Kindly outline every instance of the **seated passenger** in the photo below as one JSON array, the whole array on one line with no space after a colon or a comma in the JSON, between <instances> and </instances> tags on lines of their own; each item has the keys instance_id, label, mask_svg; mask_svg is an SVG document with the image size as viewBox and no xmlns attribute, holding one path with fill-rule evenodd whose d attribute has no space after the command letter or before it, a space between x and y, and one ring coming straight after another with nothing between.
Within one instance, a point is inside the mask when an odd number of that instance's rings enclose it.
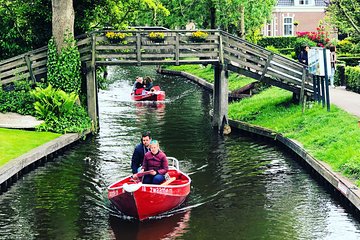
<instances>
[{"instance_id":1,"label":"seated passenger","mask_svg":"<svg viewBox=\"0 0 360 240\"><path fill-rule=\"evenodd\" d=\"M162 183L165 179L165 175L168 171L168 161L166 156L165 153L160 150L159 149L159 144L157 140L151 140L150 145L150 152L147 152L144 157L142 168L141 172L148 171L152 170L150 174L143 177L143 183L146 184L158 184Z\"/></svg>"},{"instance_id":2,"label":"seated passenger","mask_svg":"<svg viewBox=\"0 0 360 240\"><path fill-rule=\"evenodd\" d=\"M151 77L147 76L144 78L143 84L145 88L146 91L150 91L153 86L153 79L152 81Z\"/></svg>"},{"instance_id":3,"label":"seated passenger","mask_svg":"<svg viewBox=\"0 0 360 240\"><path fill-rule=\"evenodd\" d=\"M143 78L141 77L136 77L136 79L133 86L133 92L134 90L135 94L139 94L136 90L144 88L143 87ZM141 95L141 90L140 93Z\"/></svg>"}]
</instances>

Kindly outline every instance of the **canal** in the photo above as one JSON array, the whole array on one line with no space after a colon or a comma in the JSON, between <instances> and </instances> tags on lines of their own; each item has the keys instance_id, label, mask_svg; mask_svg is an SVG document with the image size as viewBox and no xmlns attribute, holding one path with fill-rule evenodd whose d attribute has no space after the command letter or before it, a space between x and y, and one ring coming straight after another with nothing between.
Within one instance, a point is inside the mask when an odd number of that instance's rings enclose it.
<instances>
[{"instance_id":1,"label":"canal","mask_svg":"<svg viewBox=\"0 0 360 240\"><path fill-rule=\"evenodd\" d=\"M320 185L295 161L295 157L277 146L235 132L228 136L220 136L212 130L209 114L212 96L198 86L180 77L156 75L154 68L147 67L122 69L117 66L109 69L109 78L112 82L107 90L103 90L99 92L100 130L98 135L77 144L45 165L26 175L0 196L0 239L168 239L360 239L360 224L353 214L349 212L332 196L330 191ZM180 208L144 222L140 223L115 211L110 205L107 196L106 186L120 178L130 174L130 160L134 147L140 140L140 135L143 130L151 130L154 139L159 140L161 149L169 156L175 157L180 160L182 170L190 175L193 181L190 196ZM136 75L150 76L166 91L167 99L165 103L138 103L131 101L129 94Z\"/></svg>"}]
</instances>

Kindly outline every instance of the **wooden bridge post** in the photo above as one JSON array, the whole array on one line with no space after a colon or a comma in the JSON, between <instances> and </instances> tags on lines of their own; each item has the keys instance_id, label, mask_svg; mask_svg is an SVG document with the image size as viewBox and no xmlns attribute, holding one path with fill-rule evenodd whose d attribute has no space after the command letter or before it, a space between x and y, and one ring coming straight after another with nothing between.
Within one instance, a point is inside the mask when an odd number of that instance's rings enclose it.
<instances>
[{"instance_id":1,"label":"wooden bridge post","mask_svg":"<svg viewBox=\"0 0 360 240\"><path fill-rule=\"evenodd\" d=\"M228 81L227 76L228 78L228 72L226 66L227 65L217 64L213 67L215 67L214 76L214 89L213 94L214 104L213 119L212 124L214 128L218 128L219 132L223 132L223 131L225 124L228 124Z\"/></svg>"},{"instance_id":2,"label":"wooden bridge post","mask_svg":"<svg viewBox=\"0 0 360 240\"><path fill-rule=\"evenodd\" d=\"M96 78L96 67L95 62L96 58L95 53L96 55L96 38L95 34L92 34L91 43L91 57L91 62L86 62L86 77L87 99L87 103L88 113L93 122L93 124L95 132L97 132L99 126L98 125L98 104L97 91L98 93Z\"/></svg>"}]
</instances>

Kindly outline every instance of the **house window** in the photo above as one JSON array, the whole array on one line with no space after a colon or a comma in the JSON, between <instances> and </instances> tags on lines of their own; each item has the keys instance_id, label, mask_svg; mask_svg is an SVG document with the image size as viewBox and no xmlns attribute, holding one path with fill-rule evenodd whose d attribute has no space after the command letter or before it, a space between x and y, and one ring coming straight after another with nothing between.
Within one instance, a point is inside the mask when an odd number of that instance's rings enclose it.
<instances>
[{"instance_id":1,"label":"house window","mask_svg":"<svg viewBox=\"0 0 360 240\"><path fill-rule=\"evenodd\" d=\"M272 36L272 35L271 32L272 34L271 29L271 24L268 24L267 27L267 36Z\"/></svg>"},{"instance_id":2,"label":"house window","mask_svg":"<svg viewBox=\"0 0 360 240\"><path fill-rule=\"evenodd\" d=\"M292 36L293 34L293 18L291 17L285 17L284 20L284 36Z\"/></svg>"},{"instance_id":3,"label":"house window","mask_svg":"<svg viewBox=\"0 0 360 240\"><path fill-rule=\"evenodd\" d=\"M299 5L309 5L309 0L299 0Z\"/></svg>"}]
</instances>

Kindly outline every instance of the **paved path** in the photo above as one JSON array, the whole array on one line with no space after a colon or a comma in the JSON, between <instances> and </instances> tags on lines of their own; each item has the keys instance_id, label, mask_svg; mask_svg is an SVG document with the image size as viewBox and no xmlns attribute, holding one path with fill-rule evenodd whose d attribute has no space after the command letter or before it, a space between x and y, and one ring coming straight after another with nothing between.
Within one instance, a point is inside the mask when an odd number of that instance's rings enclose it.
<instances>
[{"instance_id":1,"label":"paved path","mask_svg":"<svg viewBox=\"0 0 360 240\"><path fill-rule=\"evenodd\" d=\"M33 117L28 115L24 116L17 113L0 113L0 127L5 128L25 129L31 128L35 128L35 126L39 125L44 121L35 120L37 119Z\"/></svg>"},{"instance_id":2,"label":"paved path","mask_svg":"<svg viewBox=\"0 0 360 240\"><path fill-rule=\"evenodd\" d=\"M359 94L345 90L345 88L343 87L336 87L335 89L331 88L330 89L330 102L341 108L346 111L360 118L360 94Z\"/></svg>"}]
</instances>

